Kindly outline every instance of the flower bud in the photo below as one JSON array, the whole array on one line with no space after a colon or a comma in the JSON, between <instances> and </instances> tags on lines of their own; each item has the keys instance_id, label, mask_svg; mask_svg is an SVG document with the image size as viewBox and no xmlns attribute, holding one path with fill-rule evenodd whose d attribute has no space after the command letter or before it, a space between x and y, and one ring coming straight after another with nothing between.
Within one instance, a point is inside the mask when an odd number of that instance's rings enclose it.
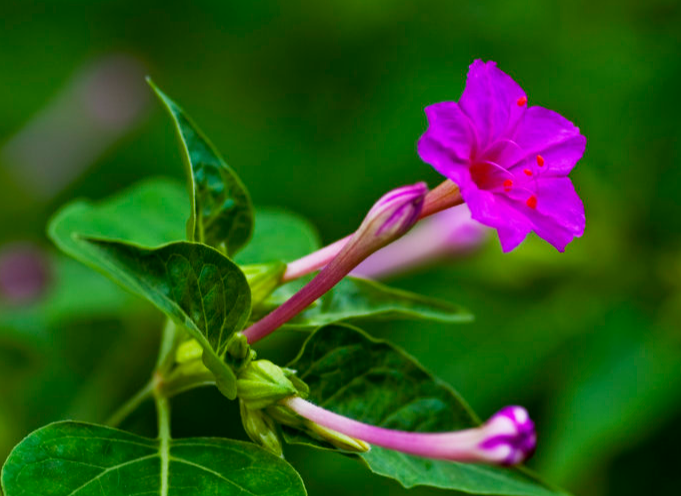
<instances>
[{"instance_id":1,"label":"flower bud","mask_svg":"<svg viewBox=\"0 0 681 496\"><path fill-rule=\"evenodd\" d=\"M365 257L406 233L417 221L421 212L428 189L425 183L421 182L416 184L395 189L386 194L376 202L369 212L349 243L349 245L359 245L353 249L369 252Z\"/></svg>"},{"instance_id":2,"label":"flower bud","mask_svg":"<svg viewBox=\"0 0 681 496\"><path fill-rule=\"evenodd\" d=\"M410 432L389 429L360 422L324 409L298 397L290 397L280 402L300 416L309 421L296 428L305 429L314 424L349 437L357 439L370 444L405 453L429 458L462 462L479 462L503 465L513 465L521 463L533 454L536 443L534 425L525 409L517 406L505 407L482 426L453 432L432 433ZM314 431L318 436L322 431L318 429Z\"/></svg>"},{"instance_id":3,"label":"flower bud","mask_svg":"<svg viewBox=\"0 0 681 496\"><path fill-rule=\"evenodd\" d=\"M367 257L377 250L398 238L408 231L418 219L428 190L424 182L396 189L385 195L372 207L357 231L317 276L277 309L244 331L250 344L266 336L291 319L328 291ZM297 267L303 274L308 270L303 267ZM312 266L320 261L312 260Z\"/></svg>"},{"instance_id":4,"label":"flower bud","mask_svg":"<svg viewBox=\"0 0 681 496\"><path fill-rule=\"evenodd\" d=\"M265 408L275 403L284 398L297 394L297 390L293 383L288 379L282 369L268 360L257 360L251 362L239 375L237 379L237 395L249 409L255 410Z\"/></svg>"},{"instance_id":5,"label":"flower bud","mask_svg":"<svg viewBox=\"0 0 681 496\"><path fill-rule=\"evenodd\" d=\"M254 410L247 407L244 401L239 400L242 423L245 431L251 440L258 444L269 451L280 457L283 455L282 446L276 423L262 410Z\"/></svg>"},{"instance_id":6,"label":"flower bud","mask_svg":"<svg viewBox=\"0 0 681 496\"><path fill-rule=\"evenodd\" d=\"M536 434L533 422L524 408L519 406L510 406L502 409L488 420L482 428L485 432L486 436L479 446L488 461L508 465L513 465L519 463L531 457L536 447Z\"/></svg>"}]
</instances>

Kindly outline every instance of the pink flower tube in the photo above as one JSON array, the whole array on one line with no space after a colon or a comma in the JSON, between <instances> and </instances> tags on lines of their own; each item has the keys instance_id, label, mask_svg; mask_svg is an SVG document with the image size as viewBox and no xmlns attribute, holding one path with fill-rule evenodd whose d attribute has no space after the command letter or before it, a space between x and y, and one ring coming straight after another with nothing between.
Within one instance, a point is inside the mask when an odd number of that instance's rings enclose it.
<instances>
[{"instance_id":1,"label":"pink flower tube","mask_svg":"<svg viewBox=\"0 0 681 496\"><path fill-rule=\"evenodd\" d=\"M460 431L444 433L417 433L393 430L366 424L334 413L317 406L299 397L290 397L280 402L299 415L321 426L370 444L405 453L429 458L463 462L478 462L505 465L513 465L521 463L530 457L534 452L536 444L536 435L533 422L524 408L517 406L506 407L494 415L483 426Z\"/></svg>"},{"instance_id":2,"label":"pink flower tube","mask_svg":"<svg viewBox=\"0 0 681 496\"><path fill-rule=\"evenodd\" d=\"M244 331L246 337L251 344L266 336L291 319L328 291L359 264L374 252L405 234L417 221L424 206L424 202L428 189L424 182L398 188L386 194L374 204L358 229L317 276L282 305Z\"/></svg>"},{"instance_id":3,"label":"pink flower tube","mask_svg":"<svg viewBox=\"0 0 681 496\"><path fill-rule=\"evenodd\" d=\"M479 247L483 243L487 236L489 228L472 219L469 208L464 204L438 213L420 222L408 233L403 237L373 254L352 271L349 275L375 279L379 279L405 272L427 264L439 259L460 257L467 254Z\"/></svg>"}]
</instances>

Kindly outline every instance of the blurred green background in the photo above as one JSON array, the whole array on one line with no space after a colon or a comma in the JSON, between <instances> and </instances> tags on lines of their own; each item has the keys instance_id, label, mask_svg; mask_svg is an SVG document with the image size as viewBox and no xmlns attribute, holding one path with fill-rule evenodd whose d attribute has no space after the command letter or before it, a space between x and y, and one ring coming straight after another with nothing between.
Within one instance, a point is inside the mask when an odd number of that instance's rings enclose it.
<instances>
[{"instance_id":1,"label":"blurred green background","mask_svg":"<svg viewBox=\"0 0 681 496\"><path fill-rule=\"evenodd\" d=\"M415 154L415 143L427 124L422 109L432 102L459 99L468 66L474 58L492 59L525 88L531 103L553 108L576 123L588 140L586 154L571 176L587 208L587 232L562 254L533 236L514 252L503 256L494 236L476 254L391 280L391 284L466 305L476 316L476 323L460 326L414 323L365 326L372 334L388 337L418 357L430 370L456 387L483 419L506 404L526 404L539 425L539 448L530 464L548 480L582 495L675 494L681 414L681 128L681 4L676 0L470 1L193 1L66 0L37 2L4 0L0 14L0 253L23 251L28 242L46 257L47 289L34 301L0 300L0 461L28 431L62 417L102 422L118 403L144 382L152 365L161 319L157 313L88 270L57 255L44 236L44 225L56 208L75 197L102 198L142 178L158 175L182 178L183 171L171 124L143 85L147 73L193 116L245 181L257 205L282 205L311 219L326 242L351 232L373 201L389 188L423 179L433 187L441 178ZM408 493L396 483L373 476L353 460L296 448L287 451L312 495ZM226 435L243 438L236 408L214 391L192 391L175 402L174 429L177 435ZM261 347L262 356L292 358L301 338L281 335ZM126 427L144 433L154 432L150 407L132 417ZM415 488L413 496L440 492Z\"/></svg>"}]
</instances>

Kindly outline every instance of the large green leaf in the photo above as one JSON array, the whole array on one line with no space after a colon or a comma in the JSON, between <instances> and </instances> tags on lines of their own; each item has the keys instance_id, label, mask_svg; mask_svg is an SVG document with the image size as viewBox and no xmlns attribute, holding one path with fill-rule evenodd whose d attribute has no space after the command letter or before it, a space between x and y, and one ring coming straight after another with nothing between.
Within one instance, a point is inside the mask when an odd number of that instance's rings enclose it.
<instances>
[{"instance_id":1,"label":"large green leaf","mask_svg":"<svg viewBox=\"0 0 681 496\"><path fill-rule=\"evenodd\" d=\"M320 245L318 234L310 223L298 215L282 210L271 208L258 208L256 212L255 225L253 236L247 247L234 258L239 264L252 264L276 261L289 262L306 255L318 249Z\"/></svg>"},{"instance_id":2,"label":"large green leaf","mask_svg":"<svg viewBox=\"0 0 681 496\"><path fill-rule=\"evenodd\" d=\"M242 328L250 311L250 292L245 277L236 264L216 250L205 245L182 242L166 244L157 249L145 248L138 245L156 246L184 238L182 205L186 204L186 193L173 181L156 180L143 183L113 198L94 205L82 201L65 206L51 221L48 232L55 244L68 254L104 274L130 291L147 299L178 323L185 326L205 349L204 360L217 377L220 389L230 398L236 394L234 373L222 360L227 341L233 332Z\"/></svg>"},{"instance_id":3,"label":"large green leaf","mask_svg":"<svg viewBox=\"0 0 681 496\"><path fill-rule=\"evenodd\" d=\"M411 357L386 342L372 339L358 329L343 325L331 325L319 329L308 338L300 354L289 366L295 369L310 388L309 401L335 412L368 423L394 429L419 432L436 432L466 429L480 424L474 414L454 390L429 374ZM396 479L406 487L423 485L478 494L543 496L561 494L522 469L514 469L427 459L403 454L374 446L369 452L359 455L374 473ZM329 448L298 431L286 428L284 434L288 442Z\"/></svg>"},{"instance_id":4,"label":"large green leaf","mask_svg":"<svg viewBox=\"0 0 681 496\"><path fill-rule=\"evenodd\" d=\"M111 428L83 423L67 421L51 424L32 433L13 450L2 471L2 487L6 496L127 496L149 494L164 496L264 495L271 496L303 496L307 493L297 472L284 460L251 443L215 438L191 438L175 440L165 443Z\"/></svg>"},{"instance_id":5,"label":"large green leaf","mask_svg":"<svg viewBox=\"0 0 681 496\"><path fill-rule=\"evenodd\" d=\"M71 256L89 265L96 263L86 245L81 242L79 237L93 237L132 242L144 246L156 246L185 239L185 228L184 221L186 213L187 195L183 187L174 181L162 179L155 179L142 182L110 198L94 204L84 201L76 201L62 208L51 220L48 227L48 234L59 248Z\"/></svg>"},{"instance_id":6,"label":"large green leaf","mask_svg":"<svg viewBox=\"0 0 681 496\"><path fill-rule=\"evenodd\" d=\"M187 226L187 232L190 240L196 240L224 250L231 256L244 246L250 238L253 230L253 210L248 192L234 171L229 167L216 149L184 111L149 80L150 84L173 119L181 145L183 158L187 168L191 198L191 211Z\"/></svg>"},{"instance_id":7,"label":"large green leaf","mask_svg":"<svg viewBox=\"0 0 681 496\"><path fill-rule=\"evenodd\" d=\"M375 281L350 277L346 277L310 307L286 324L288 329L309 329L336 322L347 320L356 321L360 320L417 319L426 319L449 323L471 322L473 317L468 311L457 305L398 289L391 288ZM289 295L280 291L266 301L270 308L282 303Z\"/></svg>"},{"instance_id":8,"label":"large green leaf","mask_svg":"<svg viewBox=\"0 0 681 496\"><path fill-rule=\"evenodd\" d=\"M235 375L222 359L226 351L226 346L233 333L242 329L248 318L251 306L250 290L245 277L237 265L215 249L201 244L185 242L176 242L157 248L145 248L122 242L104 240L76 238L76 241L94 262L93 266L128 290L145 298L176 322L186 328L204 349L204 363L215 373L219 389L232 400L236 395Z\"/></svg>"}]
</instances>

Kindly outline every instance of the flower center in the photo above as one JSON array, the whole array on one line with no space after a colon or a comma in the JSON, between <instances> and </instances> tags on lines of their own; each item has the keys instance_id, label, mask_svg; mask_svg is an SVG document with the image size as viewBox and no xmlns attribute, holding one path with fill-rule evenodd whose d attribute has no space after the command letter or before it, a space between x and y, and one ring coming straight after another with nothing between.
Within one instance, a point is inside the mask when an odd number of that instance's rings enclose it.
<instances>
[{"instance_id":1,"label":"flower center","mask_svg":"<svg viewBox=\"0 0 681 496\"><path fill-rule=\"evenodd\" d=\"M507 170L500 166L491 162L477 162L470 166L470 170L471 178L480 189L487 190L491 190L502 186L505 188L509 187L512 183L513 174ZM508 181L511 181L510 185Z\"/></svg>"}]
</instances>

